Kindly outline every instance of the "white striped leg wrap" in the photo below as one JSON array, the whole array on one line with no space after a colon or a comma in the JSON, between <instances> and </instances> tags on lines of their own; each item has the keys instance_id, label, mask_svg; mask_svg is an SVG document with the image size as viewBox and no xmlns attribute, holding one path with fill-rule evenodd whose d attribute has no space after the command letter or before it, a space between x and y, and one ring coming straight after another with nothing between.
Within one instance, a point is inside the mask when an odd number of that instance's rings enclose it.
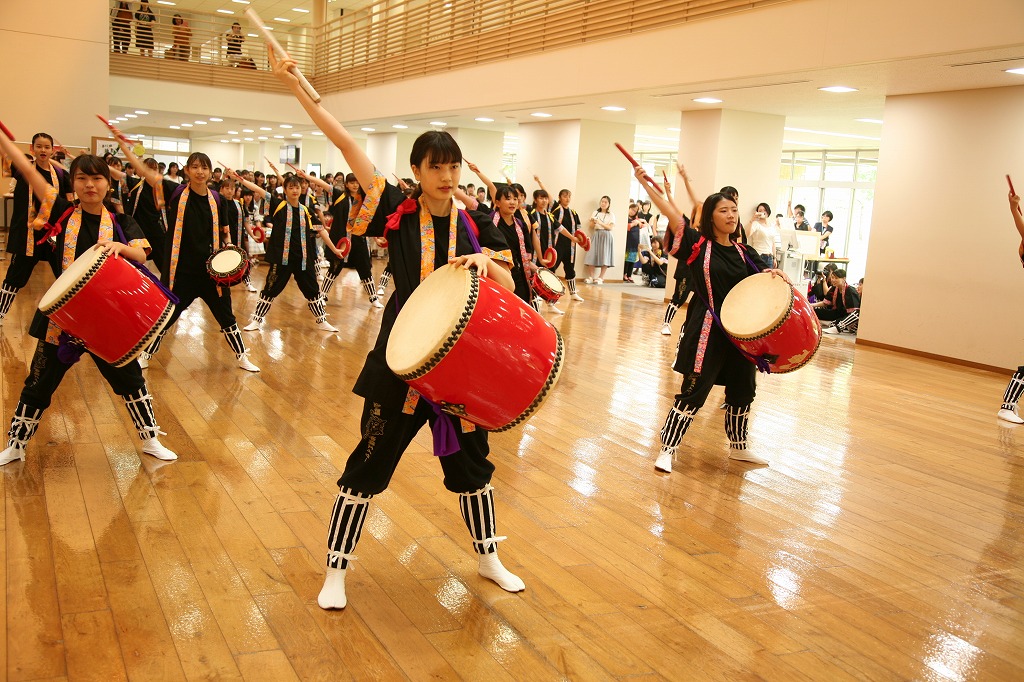
<instances>
[{"instance_id":1,"label":"white striped leg wrap","mask_svg":"<svg viewBox=\"0 0 1024 682\"><path fill-rule=\"evenodd\" d=\"M669 303L666 310L664 318L664 324L670 324L679 310L679 306L674 303Z\"/></svg>"},{"instance_id":2,"label":"white striped leg wrap","mask_svg":"<svg viewBox=\"0 0 1024 682\"><path fill-rule=\"evenodd\" d=\"M372 278L368 278L360 281L365 291L368 296L371 303L377 299L376 292Z\"/></svg>"},{"instance_id":3,"label":"white striped leg wrap","mask_svg":"<svg viewBox=\"0 0 1024 682\"><path fill-rule=\"evenodd\" d=\"M1002 409L1010 410L1014 410L1017 406L1018 401L1024 391L1024 370L1019 369L1012 377L1004 393Z\"/></svg>"},{"instance_id":4,"label":"white striped leg wrap","mask_svg":"<svg viewBox=\"0 0 1024 682\"><path fill-rule=\"evenodd\" d=\"M730 448L736 450L747 450L748 425L750 410L750 404L739 406L727 404L725 414L725 428L726 434L730 441Z\"/></svg>"},{"instance_id":5,"label":"white striped leg wrap","mask_svg":"<svg viewBox=\"0 0 1024 682\"><path fill-rule=\"evenodd\" d=\"M34 434L38 426L43 410L31 407L19 401L12 419L8 437L7 447L17 446L23 449Z\"/></svg>"},{"instance_id":6,"label":"white striped leg wrap","mask_svg":"<svg viewBox=\"0 0 1024 682\"><path fill-rule=\"evenodd\" d=\"M359 540L372 495L358 493L346 488L340 488L333 510L329 528L327 558L327 567L345 569L356 557L352 554Z\"/></svg>"},{"instance_id":7,"label":"white striped leg wrap","mask_svg":"<svg viewBox=\"0 0 1024 682\"><path fill-rule=\"evenodd\" d=\"M249 271L247 271L243 278L243 283L247 285L247 286L251 286L251 276Z\"/></svg>"},{"instance_id":8,"label":"white striped leg wrap","mask_svg":"<svg viewBox=\"0 0 1024 682\"><path fill-rule=\"evenodd\" d=\"M385 269L380 278L378 288L381 289L386 289L390 281L392 273L389 269Z\"/></svg>"},{"instance_id":9,"label":"white striped leg wrap","mask_svg":"<svg viewBox=\"0 0 1024 682\"><path fill-rule=\"evenodd\" d=\"M465 522L473 540L473 547L477 554L490 554L497 551L496 544L508 538L496 535L495 513L493 495L493 487L489 483L479 490L472 493L460 493L460 508Z\"/></svg>"},{"instance_id":10,"label":"white striped leg wrap","mask_svg":"<svg viewBox=\"0 0 1024 682\"><path fill-rule=\"evenodd\" d=\"M576 295L576 285L575 278L567 279L566 282L570 295Z\"/></svg>"},{"instance_id":11,"label":"white striped leg wrap","mask_svg":"<svg viewBox=\"0 0 1024 682\"><path fill-rule=\"evenodd\" d=\"M687 405L678 399L669 412L660 435L663 446L673 449L678 446L697 412L699 408Z\"/></svg>"},{"instance_id":12,"label":"white striped leg wrap","mask_svg":"<svg viewBox=\"0 0 1024 682\"><path fill-rule=\"evenodd\" d=\"M532 300L531 304L533 308L536 312L540 313L541 305L541 299L535 296Z\"/></svg>"},{"instance_id":13,"label":"white striped leg wrap","mask_svg":"<svg viewBox=\"0 0 1024 682\"><path fill-rule=\"evenodd\" d=\"M325 322L326 318L326 314L323 295L316 298L307 300L307 304L317 323Z\"/></svg>"},{"instance_id":14,"label":"white striped leg wrap","mask_svg":"<svg viewBox=\"0 0 1024 682\"><path fill-rule=\"evenodd\" d=\"M328 270L321 285L321 290L323 295L326 296L332 289L336 279L336 275L329 271Z\"/></svg>"},{"instance_id":15,"label":"white striped leg wrap","mask_svg":"<svg viewBox=\"0 0 1024 682\"><path fill-rule=\"evenodd\" d=\"M9 285L5 284L0 289L0 319L3 319L8 314L15 297L19 289Z\"/></svg>"},{"instance_id":16,"label":"white striped leg wrap","mask_svg":"<svg viewBox=\"0 0 1024 682\"><path fill-rule=\"evenodd\" d=\"M260 322L264 321L273 303L274 298L268 298L262 293L261 293L255 310L252 319Z\"/></svg>"},{"instance_id":17,"label":"white striped leg wrap","mask_svg":"<svg viewBox=\"0 0 1024 682\"><path fill-rule=\"evenodd\" d=\"M146 349L145 352L151 356L155 355L159 350L162 344L162 340L167 332L167 327L165 327L156 337Z\"/></svg>"},{"instance_id":18,"label":"white striped leg wrap","mask_svg":"<svg viewBox=\"0 0 1024 682\"><path fill-rule=\"evenodd\" d=\"M145 385L137 391L122 397L141 440L146 440L160 435L164 435L157 424L153 404L153 399Z\"/></svg>"},{"instance_id":19,"label":"white striped leg wrap","mask_svg":"<svg viewBox=\"0 0 1024 682\"><path fill-rule=\"evenodd\" d=\"M236 358L247 352L242 336L238 328L237 324L233 324L231 327L221 330L229 346L236 356Z\"/></svg>"},{"instance_id":20,"label":"white striped leg wrap","mask_svg":"<svg viewBox=\"0 0 1024 682\"><path fill-rule=\"evenodd\" d=\"M857 331L859 324L859 311L853 311L841 320L835 323L837 328L842 332L853 333Z\"/></svg>"}]
</instances>

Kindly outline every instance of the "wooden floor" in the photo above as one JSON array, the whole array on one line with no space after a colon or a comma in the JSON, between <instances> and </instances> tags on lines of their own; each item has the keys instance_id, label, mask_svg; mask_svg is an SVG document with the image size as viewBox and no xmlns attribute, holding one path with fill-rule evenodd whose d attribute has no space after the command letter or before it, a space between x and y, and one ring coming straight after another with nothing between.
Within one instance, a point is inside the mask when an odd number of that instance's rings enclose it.
<instances>
[{"instance_id":1,"label":"wooden floor","mask_svg":"<svg viewBox=\"0 0 1024 682\"><path fill-rule=\"evenodd\" d=\"M201 302L184 315L147 372L166 442L181 458L167 465L141 454L129 417L87 358L70 372L29 447L27 460L0 470L2 559L8 598L0 603L0 666L9 680L339 679L596 680L1024 680L1024 433L994 418L1007 377L862 347L845 338L826 338L813 365L789 375L761 377L751 425L753 447L773 460L769 469L728 462L717 391L695 421L670 476L653 471L659 430L679 378L668 369L676 339L659 334L663 305L619 287L580 287L586 303L564 303L566 317L553 320L566 338L568 362L555 394L525 427L491 437L502 560L528 584L515 596L480 578L455 498L444 489L426 430L407 453L389 490L375 499L349 580L349 608L325 613L314 602L322 580L326 527L340 470L356 440L361 401L349 392L379 325L379 313L369 310L354 273L348 273L327 308L340 334L318 333L295 286L276 302L263 333L245 334L262 374L241 372ZM12 415L35 343L24 331L32 309L51 279L40 267L0 333L2 420ZM257 297L235 289L235 311L244 325Z\"/></svg>"}]
</instances>

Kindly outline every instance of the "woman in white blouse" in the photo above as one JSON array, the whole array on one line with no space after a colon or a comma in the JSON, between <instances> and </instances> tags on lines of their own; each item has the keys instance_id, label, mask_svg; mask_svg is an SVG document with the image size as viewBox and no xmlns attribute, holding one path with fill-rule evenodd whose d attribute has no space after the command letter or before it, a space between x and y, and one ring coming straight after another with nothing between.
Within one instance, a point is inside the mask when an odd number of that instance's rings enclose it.
<instances>
[{"instance_id":1,"label":"woman in white blouse","mask_svg":"<svg viewBox=\"0 0 1024 682\"><path fill-rule=\"evenodd\" d=\"M590 217L589 223L593 231L592 246L585 259L585 264L588 268L589 276L585 279L585 283L602 284L608 267L614 267L614 243L612 231L615 223L615 216L610 210L611 197L603 196L600 201L599 209ZM599 268L599 274L594 278L594 270Z\"/></svg>"}]
</instances>

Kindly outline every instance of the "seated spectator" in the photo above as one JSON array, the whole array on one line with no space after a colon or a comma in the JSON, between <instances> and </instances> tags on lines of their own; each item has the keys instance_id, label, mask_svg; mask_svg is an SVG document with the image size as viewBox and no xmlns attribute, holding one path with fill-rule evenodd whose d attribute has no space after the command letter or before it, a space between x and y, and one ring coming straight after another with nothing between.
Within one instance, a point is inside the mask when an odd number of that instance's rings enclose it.
<instances>
[{"instance_id":1,"label":"seated spectator","mask_svg":"<svg viewBox=\"0 0 1024 682\"><path fill-rule=\"evenodd\" d=\"M816 273L808 287L807 298L812 303L824 301L828 293L831 283L830 274L838 268L834 263L827 263L820 272Z\"/></svg>"},{"instance_id":2,"label":"seated spectator","mask_svg":"<svg viewBox=\"0 0 1024 682\"><path fill-rule=\"evenodd\" d=\"M860 309L861 299L855 288L848 285L846 279L846 272L842 269L836 269L828 275L832 286L825 299L812 304L816 314L820 320L836 323L841 321L845 322L849 315ZM840 329L833 323L823 330L827 333L839 333Z\"/></svg>"},{"instance_id":3,"label":"seated spectator","mask_svg":"<svg viewBox=\"0 0 1024 682\"><path fill-rule=\"evenodd\" d=\"M643 245L639 246L639 258L645 275L650 287L657 288L666 288L668 259L663 251L661 241L656 238L652 238L650 250Z\"/></svg>"}]
</instances>

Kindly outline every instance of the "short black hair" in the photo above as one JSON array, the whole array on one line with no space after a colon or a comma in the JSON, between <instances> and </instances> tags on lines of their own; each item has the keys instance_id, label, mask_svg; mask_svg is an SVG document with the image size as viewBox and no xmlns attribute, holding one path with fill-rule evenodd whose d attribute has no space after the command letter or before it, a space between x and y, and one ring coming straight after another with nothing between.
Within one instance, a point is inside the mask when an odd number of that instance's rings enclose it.
<instances>
[{"instance_id":1,"label":"short black hair","mask_svg":"<svg viewBox=\"0 0 1024 682\"><path fill-rule=\"evenodd\" d=\"M827 216L830 220L834 219L833 213L831 211L827 210L822 213L822 216Z\"/></svg>"},{"instance_id":2,"label":"short black hair","mask_svg":"<svg viewBox=\"0 0 1024 682\"><path fill-rule=\"evenodd\" d=\"M719 191L720 194L728 195L734 198L738 198L739 194L738 190L734 187L730 186L723 186Z\"/></svg>"},{"instance_id":3,"label":"short black hair","mask_svg":"<svg viewBox=\"0 0 1024 682\"><path fill-rule=\"evenodd\" d=\"M47 133L43 132L40 132L35 134L32 138L32 144L35 144L36 140L40 138L44 138L48 140L52 146L54 143L53 137Z\"/></svg>"}]
</instances>

